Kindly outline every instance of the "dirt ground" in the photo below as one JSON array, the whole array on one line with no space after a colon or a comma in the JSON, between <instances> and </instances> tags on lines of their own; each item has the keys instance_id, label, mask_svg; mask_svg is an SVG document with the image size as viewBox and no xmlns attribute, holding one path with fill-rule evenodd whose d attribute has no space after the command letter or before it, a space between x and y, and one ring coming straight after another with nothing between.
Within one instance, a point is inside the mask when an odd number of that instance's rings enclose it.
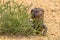
<instances>
[{"instance_id":1,"label":"dirt ground","mask_svg":"<svg viewBox=\"0 0 60 40\"><path fill-rule=\"evenodd\" d=\"M47 36L37 36L25 37L10 37L4 36L0 36L0 40L60 40L60 26L59 28L60 24L60 17L59 19L60 15L60 0L16 0L16 2L21 3L23 1L25 5L30 5L32 2L33 4L30 10L29 9L29 13L31 9L36 7L37 8L43 8L45 11L44 17L44 21L48 28Z\"/></svg>"}]
</instances>

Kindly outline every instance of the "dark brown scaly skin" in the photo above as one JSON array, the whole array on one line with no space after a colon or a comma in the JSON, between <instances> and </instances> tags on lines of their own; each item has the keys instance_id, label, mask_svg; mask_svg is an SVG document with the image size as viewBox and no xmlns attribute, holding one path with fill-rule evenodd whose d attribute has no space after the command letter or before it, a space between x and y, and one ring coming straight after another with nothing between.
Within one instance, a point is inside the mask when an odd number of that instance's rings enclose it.
<instances>
[{"instance_id":1,"label":"dark brown scaly skin","mask_svg":"<svg viewBox=\"0 0 60 40\"><path fill-rule=\"evenodd\" d=\"M31 10L31 17L33 21L32 24L33 22L33 28L36 30L40 31L42 34L42 35L46 35L47 32L47 28L43 21L44 19L44 10L41 8L35 8ZM35 32L38 34L39 34L39 32Z\"/></svg>"}]
</instances>

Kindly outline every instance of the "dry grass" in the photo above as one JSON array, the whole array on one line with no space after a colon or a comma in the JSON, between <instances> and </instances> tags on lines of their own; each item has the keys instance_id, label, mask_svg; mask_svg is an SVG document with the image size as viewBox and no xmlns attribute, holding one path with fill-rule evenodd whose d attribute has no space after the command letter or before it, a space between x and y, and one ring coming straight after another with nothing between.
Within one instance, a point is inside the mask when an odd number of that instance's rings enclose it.
<instances>
[{"instance_id":1,"label":"dry grass","mask_svg":"<svg viewBox=\"0 0 60 40\"><path fill-rule=\"evenodd\" d=\"M59 24L60 20L59 22L60 18L59 19L60 15L60 0L18 0L15 2L21 3L22 1L27 5L31 4L32 2L33 4L32 8L28 11L31 12L29 11L33 8L36 7L40 7L44 9L45 11L44 17L44 21L48 28L48 31L47 36L42 37L44 36L38 36L26 37L20 37L22 38L18 37L6 37L8 36L4 37L6 36L2 36L1 35L0 40L60 40L59 37L60 39L60 29Z\"/></svg>"}]
</instances>

